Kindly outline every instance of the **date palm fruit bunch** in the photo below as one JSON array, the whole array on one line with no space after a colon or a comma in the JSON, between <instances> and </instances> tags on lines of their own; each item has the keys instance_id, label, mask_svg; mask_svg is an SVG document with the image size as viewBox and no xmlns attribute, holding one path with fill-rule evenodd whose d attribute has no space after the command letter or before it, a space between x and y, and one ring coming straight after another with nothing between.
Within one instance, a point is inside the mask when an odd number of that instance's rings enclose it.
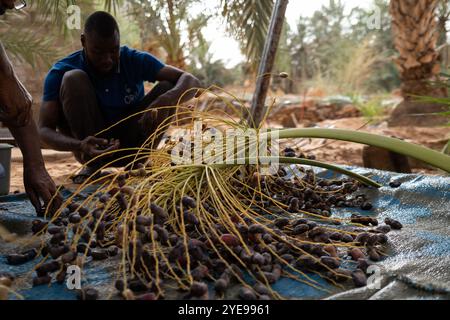
<instances>
[{"instance_id":1,"label":"date palm fruit bunch","mask_svg":"<svg viewBox=\"0 0 450 320\"><path fill-rule=\"evenodd\" d=\"M111 286L112 290L85 287L80 292L80 299L115 298L146 300L165 299L223 299L264 300L285 298L272 287L282 278L287 278L328 293L350 287L366 286L366 270L372 264L383 259L388 253L388 233L403 228L399 222L387 218L383 224L374 217L354 215L345 217L332 216L335 207L357 207L369 211L372 207L366 196L357 192L363 187L381 187L375 181L347 170L314 160L299 158L294 150L287 148L279 159L282 165L279 171L270 175L262 175L260 161L251 163L251 155L246 155L241 164L174 164L172 150L185 139L169 138L156 149L154 141L162 134L156 131L143 147L123 157L129 159L129 165L119 172L97 180L90 180L80 187L49 221L36 220L32 226L34 236L27 251L7 256L9 264L20 264L41 257L34 271L33 285L46 285L53 282L64 283L67 268L74 265L84 268L90 265L106 265L116 280ZM442 157L433 151L398 140L359 133L336 130L279 130L280 139L316 138L334 138L375 145L421 158L449 171ZM162 132L168 128L187 129L194 127L194 120L201 120L205 125L203 129L246 128L246 124L238 121L244 117L219 116L212 106L201 112L178 107L178 119L186 117L184 128L177 127L177 122L169 119L158 128ZM331 180L320 178L309 168L302 165L322 167L340 172L350 177ZM234 149L250 148L252 142L244 141ZM317 280L318 275L332 285L326 287ZM206 148L211 139L204 139L201 143ZM90 194L77 203L78 195ZM40 245L30 246L38 238ZM232 108L232 102L224 100Z\"/></svg>"}]
</instances>

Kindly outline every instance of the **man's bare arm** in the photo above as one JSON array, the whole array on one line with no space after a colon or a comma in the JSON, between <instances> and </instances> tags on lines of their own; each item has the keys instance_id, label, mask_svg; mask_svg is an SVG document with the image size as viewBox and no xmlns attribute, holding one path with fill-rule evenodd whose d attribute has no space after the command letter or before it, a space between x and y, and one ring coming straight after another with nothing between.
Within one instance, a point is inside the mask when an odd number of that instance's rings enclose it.
<instances>
[{"instance_id":1,"label":"man's bare arm","mask_svg":"<svg viewBox=\"0 0 450 320\"><path fill-rule=\"evenodd\" d=\"M80 152L88 157L93 158L117 149L119 148L118 141L117 141L111 146L107 140L90 136L83 140L79 140L68 136L62 133L57 130L60 108L59 102L55 101L48 102L42 102L39 125L39 133L43 142L52 149L60 151ZM98 148L101 146L108 146L108 148Z\"/></svg>"},{"instance_id":2,"label":"man's bare arm","mask_svg":"<svg viewBox=\"0 0 450 320\"><path fill-rule=\"evenodd\" d=\"M24 167L35 168L40 168L44 167L44 163L40 148L39 137L36 125L34 121L30 121L26 126L22 127L8 127L11 133L15 139L22 152L24 164Z\"/></svg>"},{"instance_id":3,"label":"man's bare arm","mask_svg":"<svg viewBox=\"0 0 450 320\"><path fill-rule=\"evenodd\" d=\"M31 96L20 81L17 76L2 44L0 42L0 121L4 122L7 126L17 126L15 127L25 126L30 121L32 101L32 97Z\"/></svg>"},{"instance_id":4,"label":"man's bare arm","mask_svg":"<svg viewBox=\"0 0 450 320\"><path fill-rule=\"evenodd\" d=\"M201 84L199 80L191 74L180 70L171 66L166 66L159 72L156 78L159 81L167 81L173 84L174 88L162 95L152 103L152 107L158 107L176 105L178 102L183 103L190 100L196 95L197 91L193 89L201 88Z\"/></svg>"},{"instance_id":5,"label":"man's bare arm","mask_svg":"<svg viewBox=\"0 0 450 320\"><path fill-rule=\"evenodd\" d=\"M22 152L23 157L24 179L24 185L31 202L38 213L43 214L42 210L45 210L54 196L51 208L48 208L50 213L54 213L59 207L61 203L61 198L56 193L56 187L46 170L40 147L38 131L34 120L30 120L26 126L20 127L9 127L10 130ZM40 201L41 198L43 201L43 207Z\"/></svg>"},{"instance_id":6,"label":"man's bare arm","mask_svg":"<svg viewBox=\"0 0 450 320\"><path fill-rule=\"evenodd\" d=\"M23 156L24 170L24 186L31 202L35 208L38 214L43 214L48 208L48 213L53 214L61 204L61 198L56 192L56 186L46 170L40 147L39 135L36 125L31 116L32 97L23 85L18 78L1 42L0 45L0 119L10 130L22 152ZM10 9L14 8L14 0L1 1L2 8Z\"/></svg>"},{"instance_id":7,"label":"man's bare arm","mask_svg":"<svg viewBox=\"0 0 450 320\"><path fill-rule=\"evenodd\" d=\"M9 59L3 46L1 42L0 43L0 73L2 77L7 76L12 76L14 73L13 68Z\"/></svg>"}]
</instances>

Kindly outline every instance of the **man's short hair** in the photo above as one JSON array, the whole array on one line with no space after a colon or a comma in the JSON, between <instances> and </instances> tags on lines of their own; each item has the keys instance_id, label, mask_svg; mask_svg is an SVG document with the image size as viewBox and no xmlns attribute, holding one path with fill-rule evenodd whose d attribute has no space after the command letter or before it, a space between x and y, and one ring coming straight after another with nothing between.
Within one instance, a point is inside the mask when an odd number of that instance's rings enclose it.
<instances>
[{"instance_id":1,"label":"man's short hair","mask_svg":"<svg viewBox=\"0 0 450 320\"><path fill-rule=\"evenodd\" d=\"M118 26L117 22L114 17L110 14L106 12L102 11L97 11L89 16L85 22L84 33L87 34L92 34L94 33L103 38L108 38L114 36L116 30L120 34L119 26Z\"/></svg>"}]
</instances>

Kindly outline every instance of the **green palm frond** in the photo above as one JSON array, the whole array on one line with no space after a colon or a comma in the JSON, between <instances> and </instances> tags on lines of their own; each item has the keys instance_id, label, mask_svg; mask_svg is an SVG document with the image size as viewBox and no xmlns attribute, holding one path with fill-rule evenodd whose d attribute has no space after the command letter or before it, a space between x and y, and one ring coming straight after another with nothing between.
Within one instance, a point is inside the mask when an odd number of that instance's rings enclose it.
<instances>
[{"instance_id":1,"label":"green palm frond","mask_svg":"<svg viewBox=\"0 0 450 320\"><path fill-rule=\"evenodd\" d=\"M8 12L8 15L0 19L0 39L8 52L12 55L34 67L41 66L47 67L52 64L59 55L58 51L52 44L57 36L66 36L69 34L66 23L67 15L67 8L72 5L79 5L84 11L88 8L93 10L95 5L94 1L84 0L36 0L31 2L28 10ZM98 4L104 6L105 10L115 12L122 6L124 0L99 0ZM57 26L45 29L45 26L51 21L51 26ZM25 27L18 28L17 26L23 24ZM36 25L43 25L43 28L36 27Z\"/></svg>"},{"instance_id":2,"label":"green palm frond","mask_svg":"<svg viewBox=\"0 0 450 320\"><path fill-rule=\"evenodd\" d=\"M2 33L1 37L3 45L10 54L18 59L27 63L33 67L40 66L49 67L59 55L58 50L53 49L51 44L53 40L52 36L44 39L40 37L36 37L36 29L29 29L20 30L12 27L8 32Z\"/></svg>"},{"instance_id":3,"label":"green palm frond","mask_svg":"<svg viewBox=\"0 0 450 320\"><path fill-rule=\"evenodd\" d=\"M29 8L18 12L12 11L0 19L0 39L6 48L7 52L21 61L27 63L34 68L37 67L49 67L59 55L58 50L54 48L53 44L57 34L66 35L67 30L65 22L65 18L67 15L67 5L75 4L75 0L59 0L51 1L38 0L30 2ZM49 21L53 22L49 28ZM58 28L52 27L57 25Z\"/></svg>"},{"instance_id":4,"label":"green palm frond","mask_svg":"<svg viewBox=\"0 0 450 320\"><path fill-rule=\"evenodd\" d=\"M31 9L35 9L40 16L44 19L52 18L56 25L60 26L65 30L65 20L67 16L67 8L72 5L78 5L83 8L87 6L94 7L98 4L103 6L104 10L116 14L119 9L123 4L125 0L99 0L95 1L83 0L54 0L50 1L46 0L36 0L31 3Z\"/></svg>"},{"instance_id":5,"label":"green palm frond","mask_svg":"<svg viewBox=\"0 0 450 320\"><path fill-rule=\"evenodd\" d=\"M60 32L66 33L67 31L66 27L67 9L71 5L77 4L75 0L55 0L51 1L43 0L36 0L31 2L30 7L31 10L34 11L39 19L46 20L51 19L54 25L58 26Z\"/></svg>"},{"instance_id":6,"label":"green palm frond","mask_svg":"<svg viewBox=\"0 0 450 320\"><path fill-rule=\"evenodd\" d=\"M50 1L46 0L34 0L31 4L31 8L36 8L43 17L49 17L58 18L58 15L62 13L62 18L66 14L66 10L68 6L73 5L83 5L88 4L93 5L98 4L103 5L104 9L111 12L117 12L124 2L124 0L99 0L95 1L81 0L54 0Z\"/></svg>"},{"instance_id":7,"label":"green palm frond","mask_svg":"<svg viewBox=\"0 0 450 320\"><path fill-rule=\"evenodd\" d=\"M263 51L272 12L274 4L274 0L221 0L222 10L222 14L226 19L229 32L238 40L242 43L241 49L255 70L259 64L261 55Z\"/></svg>"},{"instance_id":8,"label":"green palm frond","mask_svg":"<svg viewBox=\"0 0 450 320\"><path fill-rule=\"evenodd\" d=\"M103 0L104 4L104 10L109 11L107 12L112 12L115 14L118 12L119 8L123 5L124 1L125 0Z\"/></svg>"},{"instance_id":9,"label":"green palm frond","mask_svg":"<svg viewBox=\"0 0 450 320\"><path fill-rule=\"evenodd\" d=\"M30 7L32 8L36 8L43 17L48 17L51 15L57 19L56 15L61 13L66 10L68 6L76 4L76 0L55 0L51 1L43 0L36 0L31 2Z\"/></svg>"}]
</instances>

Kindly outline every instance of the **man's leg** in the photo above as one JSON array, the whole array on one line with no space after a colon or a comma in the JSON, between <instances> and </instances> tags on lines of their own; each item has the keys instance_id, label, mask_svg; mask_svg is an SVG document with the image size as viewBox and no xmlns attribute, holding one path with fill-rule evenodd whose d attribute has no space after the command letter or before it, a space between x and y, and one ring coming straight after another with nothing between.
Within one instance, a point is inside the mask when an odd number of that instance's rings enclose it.
<instances>
[{"instance_id":1,"label":"man's leg","mask_svg":"<svg viewBox=\"0 0 450 320\"><path fill-rule=\"evenodd\" d=\"M105 127L105 122L98 105L95 90L88 75L83 70L73 70L66 73L63 78L60 93L60 98L64 117L63 122L59 130L79 140L83 140L88 137L94 135L100 131ZM75 152L75 156L80 163L84 163L88 160L82 154Z\"/></svg>"}]
</instances>

